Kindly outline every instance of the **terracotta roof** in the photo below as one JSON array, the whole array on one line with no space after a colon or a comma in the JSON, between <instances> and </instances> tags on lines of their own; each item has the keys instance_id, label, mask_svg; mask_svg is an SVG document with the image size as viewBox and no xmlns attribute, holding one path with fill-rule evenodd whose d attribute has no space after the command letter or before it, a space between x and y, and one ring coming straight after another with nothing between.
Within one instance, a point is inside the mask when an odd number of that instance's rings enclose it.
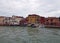
<instances>
[{"instance_id":1,"label":"terracotta roof","mask_svg":"<svg viewBox=\"0 0 60 43\"><path fill-rule=\"evenodd\" d=\"M40 16L36 14L35 14L31 14L28 16Z\"/></svg>"},{"instance_id":2,"label":"terracotta roof","mask_svg":"<svg viewBox=\"0 0 60 43\"><path fill-rule=\"evenodd\" d=\"M56 17L48 17L48 19L59 19Z\"/></svg>"}]
</instances>

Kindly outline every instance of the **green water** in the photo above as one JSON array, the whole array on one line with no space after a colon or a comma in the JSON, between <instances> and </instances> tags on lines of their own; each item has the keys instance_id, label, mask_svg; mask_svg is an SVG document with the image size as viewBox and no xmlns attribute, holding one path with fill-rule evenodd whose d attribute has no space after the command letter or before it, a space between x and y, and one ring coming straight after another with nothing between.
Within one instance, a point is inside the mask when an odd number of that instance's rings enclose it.
<instances>
[{"instance_id":1,"label":"green water","mask_svg":"<svg viewBox=\"0 0 60 43\"><path fill-rule=\"evenodd\" d=\"M16 26L18 27L14 26L7 26L9 27L5 26L0 26L0 43L60 43L60 29L56 28L55 29L51 28L36 28L26 27L22 27Z\"/></svg>"}]
</instances>

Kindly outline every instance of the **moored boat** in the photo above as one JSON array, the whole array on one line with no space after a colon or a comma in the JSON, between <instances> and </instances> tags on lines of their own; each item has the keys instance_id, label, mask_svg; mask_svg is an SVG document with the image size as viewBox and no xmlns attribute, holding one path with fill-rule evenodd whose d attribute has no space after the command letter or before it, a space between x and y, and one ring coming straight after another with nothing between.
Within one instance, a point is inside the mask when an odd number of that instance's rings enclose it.
<instances>
[{"instance_id":1,"label":"moored boat","mask_svg":"<svg viewBox=\"0 0 60 43\"><path fill-rule=\"evenodd\" d=\"M38 24L29 24L28 27L30 27L35 28L39 26Z\"/></svg>"}]
</instances>

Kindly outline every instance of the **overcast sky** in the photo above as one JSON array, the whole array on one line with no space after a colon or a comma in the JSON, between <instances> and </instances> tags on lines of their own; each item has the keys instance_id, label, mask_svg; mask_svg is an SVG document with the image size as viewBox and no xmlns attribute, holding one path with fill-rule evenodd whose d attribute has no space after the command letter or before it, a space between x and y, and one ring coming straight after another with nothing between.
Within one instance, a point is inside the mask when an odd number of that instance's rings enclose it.
<instances>
[{"instance_id":1,"label":"overcast sky","mask_svg":"<svg viewBox=\"0 0 60 43\"><path fill-rule=\"evenodd\" d=\"M10 16L14 15L23 16L25 17L29 14L36 14L47 17L48 16L60 16L60 0L0 0L0 15L5 16Z\"/></svg>"}]
</instances>

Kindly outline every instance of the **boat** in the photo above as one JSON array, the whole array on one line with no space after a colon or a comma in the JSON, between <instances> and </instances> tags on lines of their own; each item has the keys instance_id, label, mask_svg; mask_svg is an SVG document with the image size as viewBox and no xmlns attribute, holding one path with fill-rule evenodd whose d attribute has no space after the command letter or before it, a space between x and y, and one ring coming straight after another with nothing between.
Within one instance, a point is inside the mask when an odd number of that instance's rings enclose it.
<instances>
[{"instance_id":1,"label":"boat","mask_svg":"<svg viewBox=\"0 0 60 43\"><path fill-rule=\"evenodd\" d=\"M29 24L28 27L30 27L34 28L38 27L38 24Z\"/></svg>"},{"instance_id":2,"label":"boat","mask_svg":"<svg viewBox=\"0 0 60 43\"><path fill-rule=\"evenodd\" d=\"M33 28L36 28L36 25L35 24L31 24L32 29Z\"/></svg>"}]
</instances>

